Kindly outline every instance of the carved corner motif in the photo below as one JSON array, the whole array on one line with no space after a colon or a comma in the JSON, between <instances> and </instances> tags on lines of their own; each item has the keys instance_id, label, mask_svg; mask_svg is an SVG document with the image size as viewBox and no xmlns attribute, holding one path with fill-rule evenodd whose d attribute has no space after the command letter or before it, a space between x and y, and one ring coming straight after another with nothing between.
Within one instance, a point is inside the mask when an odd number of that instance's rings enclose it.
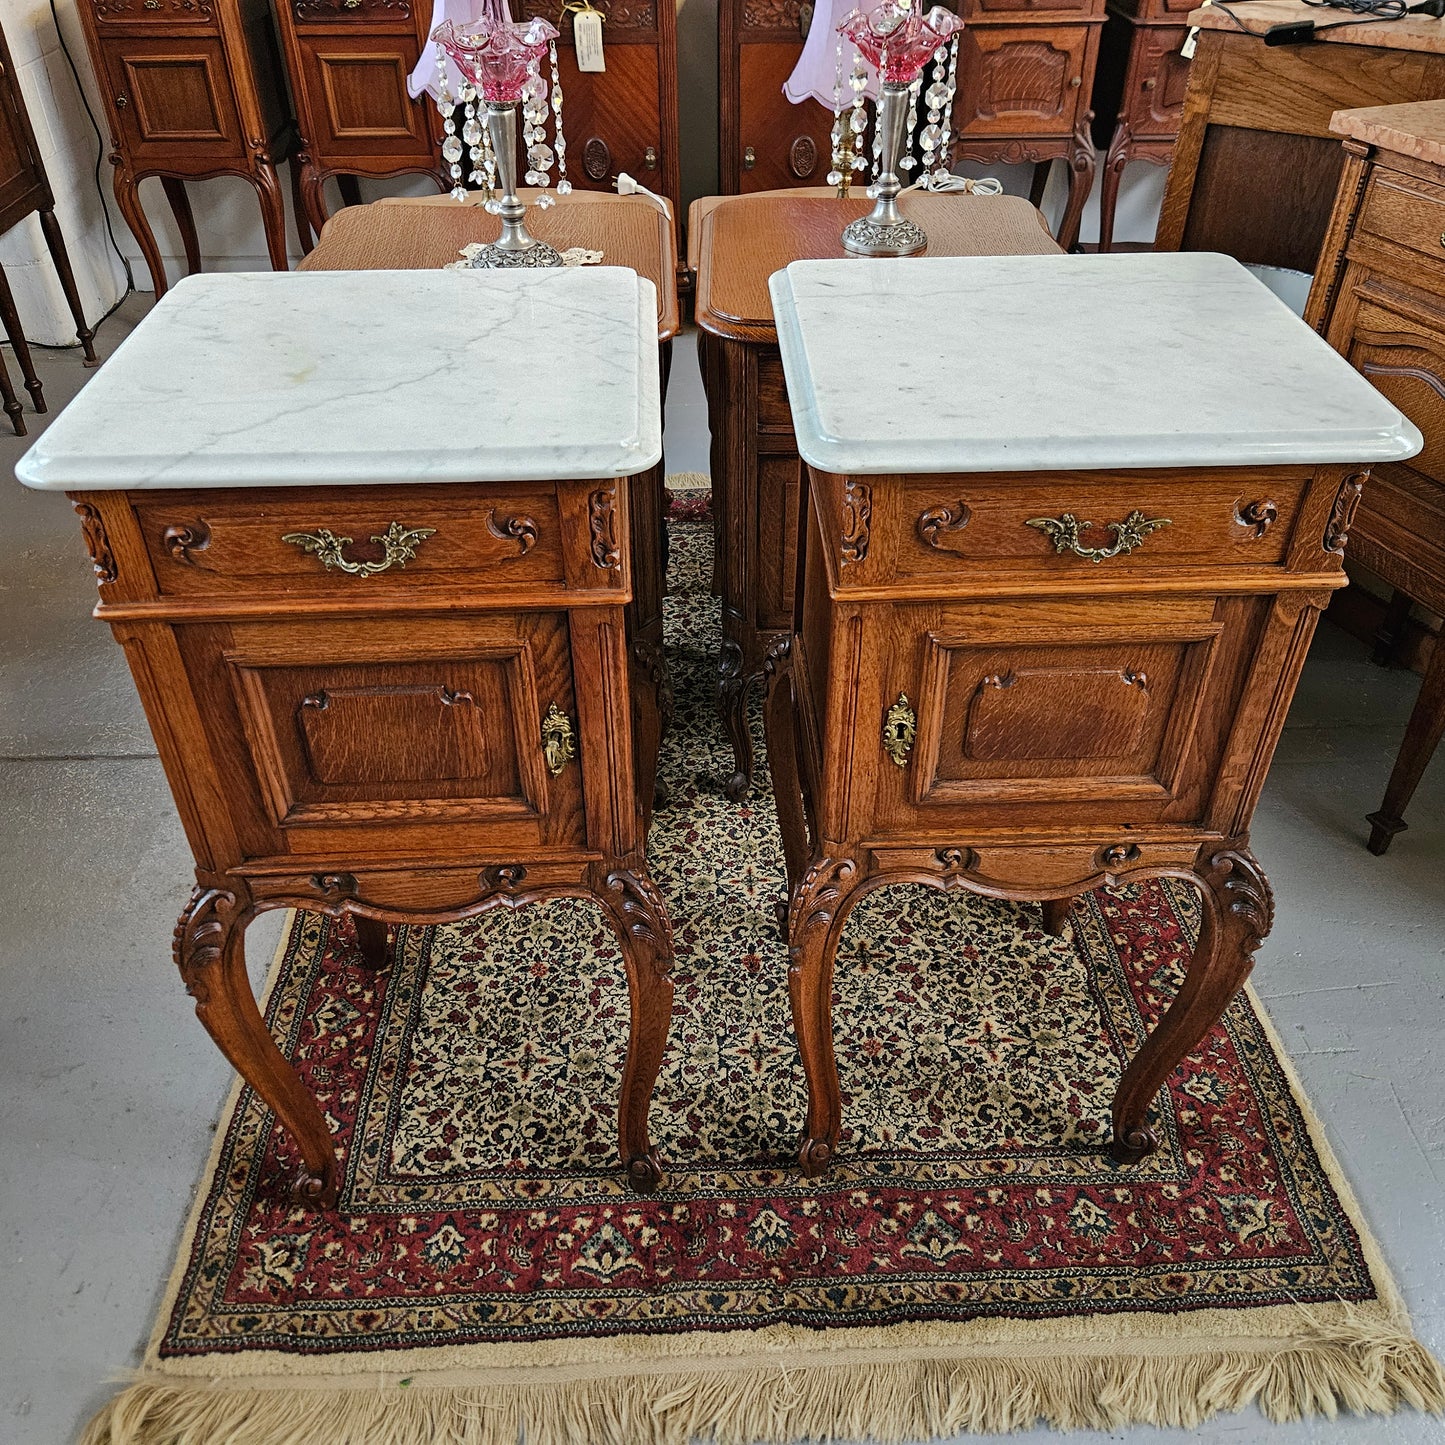
<instances>
[{"instance_id":1,"label":"carved corner motif","mask_svg":"<svg viewBox=\"0 0 1445 1445\"><path fill-rule=\"evenodd\" d=\"M115 583L118 573L101 517L98 511L88 503L78 502L73 504L74 509L81 520L82 532L89 556L92 562L95 576L99 583L106 584Z\"/></svg>"},{"instance_id":2,"label":"carved corner motif","mask_svg":"<svg viewBox=\"0 0 1445 1445\"><path fill-rule=\"evenodd\" d=\"M237 907L236 894L226 890L196 886L176 925L173 935L173 957L189 995L196 1000L199 1009L208 1001L212 969L220 963Z\"/></svg>"},{"instance_id":3,"label":"carved corner motif","mask_svg":"<svg viewBox=\"0 0 1445 1445\"><path fill-rule=\"evenodd\" d=\"M972 849L964 847L937 848L934 858L942 885L946 888L950 888L962 886L966 874L977 866L977 856Z\"/></svg>"},{"instance_id":4,"label":"carved corner motif","mask_svg":"<svg viewBox=\"0 0 1445 1445\"><path fill-rule=\"evenodd\" d=\"M830 925L858 873L858 864L851 858L834 858L825 856L815 861L807 870L792 897L788 913L788 941L791 971L797 970L801 965L800 951L806 937L818 928Z\"/></svg>"},{"instance_id":5,"label":"carved corner motif","mask_svg":"<svg viewBox=\"0 0 1445 1445\"><path fill-rule=\"evenodd\" d=\"M531 516L519 515L498 520L495 509L490 509L487 516L487 526L490 533L500 540L513 540L518 543L520 555L526 555L539 539L538 525Z\"/></svg>"},{"instance_id":6,"label":"carved corner motif","mask_svg":"<svg viewBox=\"0 0 1445 1445\"><path fill-rule=\"evenodd\" d=\"M614 485L594 490L589 496L588 507L591 557L595 566L602 569L618 569L621 563L621 555L616 536L616 489Z\"/></svg>"},{"instance_id":7,"label":"carved corner motif","mask_svg":"<svg viewBox=\"0 0 1445 1445\"><path fill-rule=\"evenodd\" d=\"M673 680L662 647L646 639L640 638L632 643L632 655L646 681L654 688L659 715L664 729L669 728L674 720L676 711Z\"/></svg>"},{"instance_id":8,"label":"carved corner motif","mask_svg":"<svg viewBox=\"0 0 1445 1445\"><path fill-rule=\"evenodd\" d=\"M357 879L350 873L313 874L307 881L310 887L324 903L335 904L356 896L358 889Z\"/></svg>"},{"instance_id":9,"label":"carved corner motif","mask_svg":"<svg viewBox=\"0 0 1445 1445\"><path fill-rule=\"evenodd\" d=\"M971 510L962 499L950 507L946 505L929 509L920 514L916 524L917 535L924 544L935 549L943 550L945 535L961 531L967 527L971 519Z\"/></svg>"},{"instance_id":10,"label":"carved corner motif","mask_svg":"<svg viewBox=\"0 0 1445 1445\"><path fill-rule=\"evenodd\" d=\"M1217 893L1224 909L1243 923L1247 936L1247 951L1253 953L1273 928L1274 901L1271 887L1259 863L1247 846L1240 844L1219 851L1210 856L1204 873L1205 881Z\"/></svg>"},{"instance_id":11,"label":"carved corner motif","mask_svg":"<svg viewBox=\"0 0 1445 1445\"><path fill-rule=\"evenodd\" d=\"M849 477L845 483L843 505L844 511L841 550L843 563L861 563L866 559L870 545L872 486Z\"/></svg>"},{"instance_id":12,"label":"carved corner motif","mask_svg":"<svg viewBox=\"0 0 1445 1445\"><path fill-rule=\"evenodd\" d=\"M1234 518L1235 523L1241 527L1251 529L1256 540L1263 538L1278 518L1278 506L1273 499L1259 499L1245 504L1236 503Z\"/></svg>"},{"instance_id":13,"label":"carved corner motif","mask_svg":"<svg viewBox=\"0 0 1445 1445\"><path fill-rule=\"evenodd\" d=\"M163 535L163 544L173 560L184 565L199 566L198 560L191 554L203 551L209 546L211 539L210 529L204 521L198 520L190 523L168 526Z\"/></svg>"},{"instance_id":14,"label":"carved corner motif","mask_svg":"<svg viewBox=\"0 0 1445 1445\"><path fill-rule=\"evenodd\" d=\"M1348 534L1359 504L1368 470L1350 474L1344 480L1336 496L1324 534L1323 545L1325 551L1338 555L1343 555L1348 541Z\"/></svg>"},{"instance_id":15,"label":"carved corner motif","mask_svg":"<svg viewBox=\"0 0 1445 1445\"><path fill-rule=\"evenodd\" d=\"M609 898L628 936L648 953L658 974L664 976L672 972L674 941L671 923L660 891L644 869L612 868L603 877L604 896Z\"/></svg>"}]
</instances>

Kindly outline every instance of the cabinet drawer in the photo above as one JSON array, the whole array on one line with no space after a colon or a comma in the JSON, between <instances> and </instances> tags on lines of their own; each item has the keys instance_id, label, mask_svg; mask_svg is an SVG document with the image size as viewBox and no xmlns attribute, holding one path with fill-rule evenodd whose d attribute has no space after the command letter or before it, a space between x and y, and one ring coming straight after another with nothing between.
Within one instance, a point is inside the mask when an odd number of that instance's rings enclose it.
<instances>
[{"instance_id":1,"label":"cabinet drawer","mask_svg":"<svg viewBox=\"0 0 1445 1445\"><path fill-rule=\"evenodd\" d=\"M962 137L1017 136L1069 136L1087 103L1088 87L1097 50L1098 25L1024 26L972 27L961 33L959 55L959 79L954 116Z\"/></svg>"},{"instance_id":2,"label":"cabinet drawer","mask_svg":"<svg viewBox=\"0 0 1445 1445\"><path fill-rule=\"evenodd\" d=\"M92 13L99 28L148 26L155 25L197 27L213 27L217 24L213 0L92 0Z\"/></svg>"},{"instance_id":3,"label":"cabinet drawer","mask_svg":"<svg viewBox=\"0 0 1445 1445\"><path fill-rule=\"evenodd\" d=\"M1386 241L1410 247L1436 261L1445 261L1445 188L1411 177L1374 168L1357 225L1358 230Z\"/></svg>"},{"instance_id":4,"label":"cabinet drawer","mask_svg":"<svg viewBox=\"0 0 1445 1445\"><path fill-rule=\"evenodd\" d=\"M962 0L957 11L971 24L985 23L992 20L1004 21L1035 16L1052 20L1067 20L1102 15L1105 9L1105 0Z\"/></svg>"},{"instance_id":5,"label":"cabinet drawer","mask_svg":"<svg viewBox=\"0 0 1445 1445\"><path fill-rule=\"evenodd\" d=\"M328 597L365 595L368 589L449 590L563 583L564 573L561 521L555 489L549 485L510 484L493 492L460 494L456 488L358 489L305 498L281 491L246 493L159 493L136 504L136 514L162 596L232 596L240 594Z\"/></svg>"},{"instance_id":6,"label":"cabinet drawer","mask_svg":"<svg viewBox=\"0 0 1445 1445\"><path fill-rule=\"evenodd\" d=\"M298 29L319 28L343 32L352 25L364 25L367 31L395 30L414 35L413 0L290 0L291 15ZM429 15L431 8L428 4L425 14Z\"/></svg>"},{"instance_id":7,"label":"cabinet drawer","mask_svg":"<svg viewBox=\"0 0 1445 1445\"><path fill-rule=\"evenodd\" d=\"M1274 469L1254 475L1243 471L1171 488L1161 477L1100 481L1098 474L1070 473L1025 483L1000 477L960 478L955 486L909 487L904 507L888 509L898 530L898 576L920 578L959 573L960 568L1077 576L1086 586L1088 578L1183 564L1241 566L1278 565L1285 558L1294 519L1312 474Z\"/></svg>"},{"instance_id":8,"label":"cabinet drawer","mask_svg":"<svg viewBox=\"0 0 1445 1445\"><path fill-rule=\"evenodd\" d=\"M343 622L332 620L180 625L174 631L198 705L198 710L213 757L224 762L228 803L246 857L506 857L509 852L581 845L586 834L567 613L542 612L426 620ZM548 727L570 728L575 750L565 759L545 749Z\"/></svg>"}]
</instances>

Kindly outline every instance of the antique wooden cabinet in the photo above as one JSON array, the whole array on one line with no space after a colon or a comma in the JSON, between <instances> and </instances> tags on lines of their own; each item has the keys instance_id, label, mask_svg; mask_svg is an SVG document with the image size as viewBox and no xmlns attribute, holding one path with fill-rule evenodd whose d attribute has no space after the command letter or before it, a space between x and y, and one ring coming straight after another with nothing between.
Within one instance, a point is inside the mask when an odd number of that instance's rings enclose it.
<instances>
[{"instance_id":1,"label":"antique wooden cabinet","mask_svg":"<svg viewBox=\"0 0 1445 1445\"><path fill-rule=\"evenodd\" d=\"M211 276L182 282L19 465L23 482L72 494L96 568L102 617L124 647L196 861L196 888L176 930L176 959L204 1026L281 1121L297 1154L299 1201L345 1207L346 1174L316 1103L270 1037L247 984L242 932L260 910L296 905L352 920L361 966L386 965L389 923L449 921L562 895L594 899L620 936L633 1003L618 1118L621 1159L634 1188L655 1189L663 1176L648 1139L647 1111L671 1016L671 927L643 855L654 756L639 756L632 716L656 700L632 691L628 480L661 456L655 301L651 285L628 269L596 267L467 276L444 272ZM554 404L575 367L590 378L589 391Z\"/></svg>"},{"instance_id":2,"label":"antique wooden cabinet","mask_svg":"<svg viewBox=\"0 0 1445 1445\"><path fill-rule=\"evenodd\" d=\"M56 220L53 197L6 38L0 30L0 236L31 214L36 212L81 342L87 368L99 365L93 347L93 331L86 323L62 233ZM41 383L35 371L7 278L0 268L0 315L37 413L46 411ZM26 434L20 403L0 360L0 394L17 436Z\"/></svg>"},{"instance_id":3,"label":"antique wooden cabinet","mask_svg":"<svg viewBox=\"0 0 1445 1445\"><path fill-rule=\"evenodd\" d=\"M1375 467L1351 529L1348 558L1382 578L1395 591L1377 651L1387 661L1413 601L1445 615L1445 259L1445 100L1337 112L1330 125L1344 139L1345 167L1305 317L1351 362L1419 426L1425 437L1425 449L1414 459ZM1371 852L1382 855L1405 826L1403 813L1445 729L1445 648L1437 638L1380 810L1369 815Z\"/></svg>"},{"instance_id":4,"label":"antique wooden cabinet","mask_svg":"<svg viewBox=\"0 0 1445 1445\"><path fill-rule=\"evenodd\" d=\"M440 120L429 96L411 101L405 83L428 39L431 0L277 0L301 138L302 189L308 221L318 233L327 216L322 190L327 177L338 176L345 200L357 199L354 177L423 173L436 175L440 186ZM559 69L563 90L570 181L580 188L608 190L624 170L678 206L680 194L677 101L676 12L673 6L653 0L633 0L604 7L604 73L579 73L572 44L572 18L555 0L519 0L511 6L516 20L538 15L559 26Z\"/></svg>"},{"instance_id":5,"label":"antique wooden cabinet","mask_svg":"<svg viewBox=\"0 0 1445 1445\"><path fill-rule=\"evenodd\" d=\"M998 163L1035 162L1034 203L1039 203L1051 161L1064 158L1070 166L1070 191L1057 236L1066 250L1077 238L1079 220L1093 180L1096 157L1088 131L1090 102L1105 0L964 0L949 6L964 15L968 24L960 39L953 159ZM798 0L719 0L720 188L728 194L823 182L829 168L831 112L813 102L791 105L781 89L801 53L805 16L813 13Z\"/></svg>"},{"instance_id":6,"label":"antique wooden cabinet","mask_svg":"<svg viewBox=\"0 0 1445 1445\"><path fill-rule=\"evenodd\" d=\"M810 467L792 631L769 655L769 758L783 831L789 883L790 995L810 1098L800 1163L812 1175L833 1161L843 1117L830 1031L833 957L853 906L875 887L904 882L1020 900L1047 900L1046 925L1064 927L1070 898L1102 884L1166 874L1193 880L1203 896L1203 925L1184 986L1126 1066L1113 1105L1113 1157L1133 1163L1156 1146L1149 1115L1162 1084L1241 988L1272 919L1271 890L1249 846L1250 822L1320 609L1344 579L1340 554L1368 464L1411 456L1421 442L1412 424L1333 355L1236 262L1214 255L1120 255L1093 257L928 259L887 267L821 261L795 263L770 281L798 448ZM856 337L866 329L873 358L908 357L909 366L856 365ZM951 293L970 318L966 330L946 324Z\"/></svg>"},{"instance_id":7,"label":"antique wooden cabinet","mask_svg":"<svg viewBox=\"0 0 1445 1445\"><path fill-rule=\"evenodd\" d=\"M116 199L148 265L158 297L167 285L160 252L139 200L138 183L148 176L160 176L184 243L188 272L200 269L199 246L185 187L186 180L226 175L242 176L255 188L261 208L269 257L275 270L288 268L284 208L275 165L291 151L293 136L270 11L265 0L81 0L79 11L109 123Z\"/></svg>"},{"instance_id":8,"label":"antique wooden cabinet","mask_svg":"<svg viewBox=\"0 0 1445 1445\"><path fill-rule=\"evenodd\" d=\"M1181 117L1189 63L1181 52L1190 30L1185 21L1195 0L1109 0L1092 100L1094 141L1107 152L1101 186L1099 250L1111 249L1118 194L1123 171L1134 159L1167 166L1171 159Z\"/></svg>"}]
</instances>

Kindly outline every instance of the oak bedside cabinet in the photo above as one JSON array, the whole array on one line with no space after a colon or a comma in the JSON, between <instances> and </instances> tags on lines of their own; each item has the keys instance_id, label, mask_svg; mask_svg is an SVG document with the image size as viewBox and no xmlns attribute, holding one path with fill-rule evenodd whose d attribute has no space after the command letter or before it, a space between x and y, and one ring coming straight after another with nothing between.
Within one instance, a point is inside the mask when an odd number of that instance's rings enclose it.
<instances>
[{"instance_id":1,"label":"oak bedside cabinet","mask_svg":"<svg viewBox=\"0 0 1445 1445\"><path fill-rule=\"evenodd\" d=\"M1337 112L1330 128L1344 137L1345 169L1305 315L1328 341L1419 425L1425 437L1425 450L1411 462L1382 465L1374 471L1352 528L1349 558L1379 576L1394 590L1377 651L1388 662L1414 602L1445 615L1445 289L1445 100ZM1369 850L1382 855L1406 825L1403 815L1445 729L1445 644L1437 638L1380 808L1370 816Z\"/></svg>"},{"instance_id":2,"label":"oak bedside cabinet","mask_svg":"<svg viewBox=\"0 0 1445 1445\"><path fill-rule=\"evenodd\" d=\"M1368 465L1406 459L1421 446L1417 429L1231 258L1203 254L794 263L770 283L799 452L810 467L794 630L770 656L769 753L788 863L790 998L810 1096L800 1164L815 1175L835 1158L842 1116L830 1021L831 977L838 940L857 901L883 884L915 883L1017 900L1049 900L1045 923L1058 932L1074 895L1101 886L1163 874L1193 880L1203 896L1203 925L1184 986L1126 1069L1113 1104L1113 1158L1132 1163L1156 1147L1147 1115L1168 1075L1214 1024L1246 978L1273 915L1269 885L1249 846L1250 822L1320 609L1344 579L1340 553Z\"/></svg>"},{"instance_id":3,"label":"oak bedside cabinet","mask_svg":"<svg viewBox=\"0 0 1445 1445\"><path fill-rule=\"evenodd\" d=\"M645 780L635 759L628 661L628 485L661 455L654 287L629 269L562 269L489 273L379 272L209 276L185 281L154 310L18 466L22 482L72 495L96 569L102 618L125 649L196 863L196 889L175 930L175 958L202 1022L248 1083L276 1112L299 1156L298 1200L345 1208L347 1164L337 1158L320 1110L270 1036L246 980L242 931L260 910L293 905L352 920L360 966L386 965L389 924L450 921L564 895L594 899L620 935L632 995L632 1022L618 1110L621 1159L635 1189L655 1189L663 1176L648 1139L647 1111L671 1016L671 924L643 857Z\"/></svg>"}]
</instances>

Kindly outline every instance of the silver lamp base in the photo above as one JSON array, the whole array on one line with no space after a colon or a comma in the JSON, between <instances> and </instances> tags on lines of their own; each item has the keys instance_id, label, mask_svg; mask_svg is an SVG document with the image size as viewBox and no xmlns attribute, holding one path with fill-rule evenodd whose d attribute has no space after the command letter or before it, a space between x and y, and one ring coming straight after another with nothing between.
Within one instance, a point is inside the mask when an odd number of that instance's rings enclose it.
<instances>
[{"instance_id":1,"label":"silver lamp base","mask_svg":"<svg viewBox=\"0 0 1445 1445\"><path fill-rule=\"evenodd\" d=\"M483 245L473 257L470 264L472 268L479 269L559 267L565 264L560 253L550 245L534 238L532 244L522 249L504 248L494 243Z\"/></svg>"},{"instance_id":2,"label":"silver lamp base","mask_svg":"<svg viewBox=\"0 0 1445 1445\"><path fill-rule=\"evenodd\" d=\"M926 234L917 224L901 217L891 221L875 219L876 209L874 214L856 219L845 228L842 234L843 248L851 253L873 257L903 256L913 254L925 248L927 244Z\"/></svg>"}]
</instances>

